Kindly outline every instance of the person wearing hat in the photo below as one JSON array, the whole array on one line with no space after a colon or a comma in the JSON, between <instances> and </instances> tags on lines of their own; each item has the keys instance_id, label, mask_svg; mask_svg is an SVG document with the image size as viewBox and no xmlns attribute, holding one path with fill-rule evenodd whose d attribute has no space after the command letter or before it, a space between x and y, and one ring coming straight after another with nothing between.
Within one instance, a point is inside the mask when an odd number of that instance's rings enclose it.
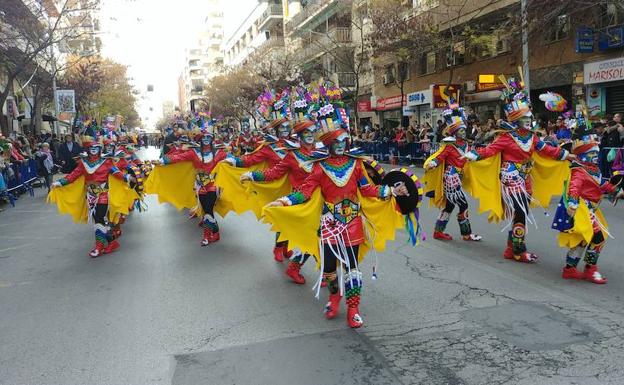
<instances>
[{"instance_id":1,"label":"person wearing hat","mask_svg":"<svg viewBox=\"0 0 624 385\"><path fill-rule=\"evenodd\" d=\"M137 194L129 194L125 190L118 194L119 188L113 191L112 181L109 176L127 183L134 181L132 177L123 173L114 163L112 159L102 156L102 141L97 139L94 132L89 135L83 136L82 143L87 152L78 159L77 166L72 172L51 185L52 189L50 200L58 204L61 212L68 212L73 215L78 212L74 219L83 220L80 208L74 203L74 207L69 210L63 209L64 194L69 196L73 190L60 190L64 186L69 186L80 178L84 178L86 193L87 212L94 223L95 239L95 244L89 255L93 258L110 253L119 248L119 242L112 236L110 224L115 217L124 212L113 212L110 207L120 207L127 215L127 209L134 200ZM125 184L122 190L129 189ZM108 205L115 200L115 205Z\"/></svg>"},{"instance_id":2,"label":"person wearing hat","mask_svg":"<svg viewBox=\"0 0 624 385\"><path fill-rule=\"evenodd\" d=\"M215 183L215 175L214 170L218 163L228 157L223 143L215 141L213 132L205 128L204 131L196 135L195 139L199 144L194 144L181 137L181 143L184 143L183 147L179 150L164 155L158 163L165 165L183 162L190 162L193 166L195 170L195 189L201 210L203 213L200 225L203 230L201 245L206 246L212 243L217 242L220 238L219 227L214 214L214 207L218 198L218 188Z\"/></svg>"},{"instance_id":3,"label":"person wearing hat","mask_svg":"<svg viewBox=\"0 0 624 385\"><path fill-rule=\"evenodd\" d=\"M494 182L488 184L489 187L473 194L480 199L481 212L492 209L491 219L495 220L506 219L510 221L507 245L503 254L504 258L518 262L533 263L539 258L536 254L527 251L525 240L527 222L535 224L535 219L531 213L530 206L533 203L547 207L554 192L549 186L562 183L566 176L567 168L565 163L555 164L543 157L561 161L575 159L574 155L561 148L548 145L533 132L533 117L523 82L512 78L508 80L501 76L506 88L500 98L505 102L504 108L507 119L500 124L505 131L501 134L488 146L467 152L465 156L472 161L487 159L500 155L500 163L487 170L488 175L478 174L473 175L475 182L471 183L474 189L490 178ZM491 192L499 190L501 199L497 199ZM484 210L484 201L491 205ZM541 178L538 183L534 183L535 178Z\"/></svg>"},{"instance_id":4,"label":"person wearing hat","mask_svg":"<svg viewBox=\"0 0 624 385\"><path fill-rule=\"evenodd\" d=\"M433 203L442 210L436 222L433 235L434 239L445 240L452 240L452 236L444 232L454 207L458 206L459 210L457 217L462 239L466 241L482 241L482 236L472 233L471 225L468 216L468 201L462 186L463 168L467 161L465 155L469 149L466 140L466 133L465 114L463 108L451 100L448 109L444 110L443 115L446 121L446 136L440 149L427 160L424 165L428 179L427 188L434 193ZM432 170L440 167L437 173ZM437 191L439 196L434 196Z\"/></svg>"},{"instance_id":5,"label":"person wearing hat","mask_svg":"<svg viewBox=\"0 0 624 385\"><path fill-rule=\"evenodd\" d=\"M225 161L236 167L250 167L266 161L267 168L273 168L283 160L288 153L287 149L291 132L291 128L289 119L284 117L274 119L266 128L267 134L263 143L253 152L240 157L230 156ZM276 240L274 251L274 259L279 262L283 261L284 257L288 256L287 242L280 242Z\"/></svg>"},{"instance_id":6,"label":"person wearing hat","mask_svg":"<svg viewBox=\"0 0 624 385\"><path fill-rule=\"evenodd\" d=\"M321 97L327 97L319 104L316 112L320 131L319 139L329 150L328 156L314 162L311 172L299 189L268 204L264 214L271 216L270 208L274 207L299 205L313 198L313 194L319 189L322 203L322 213L320 219L320 227L316 226L316 232L320 238L319 253L319 262L323 280L328 284L329 300L325 307L325 315L327 319L335 318L338 314L343 292L346 297L347 307L347 323L352 328L359 328L364 324L359 310L362 282L362 274L358 266L362 246L367 242L361 206L360 197L371 197L387 200L393 195L407 195L407 190L404 184L393 187L374 184L370 182L362 159L349 154L347 150L349 135L338 122L345 119L347 115L336 98L340 96L339 90L332 88L321 90ZM316 287L318 296L320 280ZM342 283L339 279L339 275L344 279Z\"/></svg>"},{"instance_id":7,"label":"person wearing hat","mask_svg":"<svg viewBox=\"0 0 624 385\"><path fill-rule=\"evenodd\" d=\"M292 190L296 191L303 183L312 170L313 160L324 156L325 154L315 150L316 139L315 135L316 129L315 123L308 119L303 119L294 124L293 129L294 133L298 136L299 142L296 146L288 147L289 151L287 155L277 164L273 167L264 170L247 172L241 175L241 183L245 181L260 182L267 182L276 180L287 174ZM300 272L301 268L309 257L309 253L303 253L298 250L293 250L286 273L287 276L294 282L298 284L305 284L305 279ZM275 259L281 263L283 259L277 259L278 255L283 258L283 254L275 254ZM285 248L288 247L286 243Z\"/></svg>"},{"instance_id":8,"label":"person wearing hat","mask_svg":"<svg viewBox=\"0 0 624 385\"><path fill-rule=\"evenodd\" d=\"M552 224L553 229L560 231L559 240L559 245L568 248L565 265L562 272L562 279L580 279L599 284L605 284L607 280L598 270L597 261L609 235L607 223L599 207L603 195L609 195L615 199L623 198L622 187L603 180L598 163L599 153L599 143L592 131L587 125L584 116L580 112L572 138L572 153L578 157L570 164L570 178L560 202ZM583 272L577 270L577 266L584 253L585 268Z\"/></svg>"}]
</instances>

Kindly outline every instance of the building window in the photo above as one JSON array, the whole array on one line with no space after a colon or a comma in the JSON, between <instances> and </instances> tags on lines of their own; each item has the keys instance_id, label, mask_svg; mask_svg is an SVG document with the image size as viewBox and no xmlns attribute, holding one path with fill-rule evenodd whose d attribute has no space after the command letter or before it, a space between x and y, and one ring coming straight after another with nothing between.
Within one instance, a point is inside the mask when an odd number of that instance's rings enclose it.
<instances>
[{"instance_id":1,"label":"building window","mask_svg":"<svg viewBox=\"0 0 624 385\"><path fill-rule=\"evenodd\" d=\"M601 4L599 10L600 13L599 18L599 27L604 28L615 26L624 23L624 8L616 3L617 0L609 2L605 4Z\"/></svg>"},{"instance_id":2,"label":"building window","mask_svg":"<svg viewBox=\"0 0 624 385\"><path fill-rule=\"evenodd\" d=\"M446 51L446 64L448 68L455 65L463 65L465 62L465 42L461 41L456 43Z\"/></svg>"},{"instance_id":3,"label":"building window","mask_svg":"<svg viewBox=\"0 0 624 385\"><path fill-rule=\"evenodd\" d=\"M390 84L395 82L396 76L396 69L394 64L388 64L390 65L386 65L384 73L384 84Z\"/></svg>"},{"instance_id":4,"label":"building window","mask_svg":"<svg viewBox=\"0 0 624 385\"><path fill-rule=\"evenodd\" d=\"M547 31L546 30L545 41L548 43L557 41L567 39L569 35L570 24L568 15L559 15L556 19Z\"/></svg>"},{"instance_id":5,"label":"building window","mask_svg":"<svg viewBox=\"0 0 624 385\"><path fill-rule=\"evenodd\" d=\"M436 52L429 52L422 55L420 61L420 74L423 75L434 73L436 70Z\"/></svg>"},{"instance_id":6,"label":"building window","mask_svg":"<svg viewBox=\"0 0 624 385\"><path fill-rule=\"evenodd\" d=\"M410 80L410 76L411 68L410 64L406 62L398 62L397 65L398 80L401 81L406 81Z\"/></svg>"}]
</instances>

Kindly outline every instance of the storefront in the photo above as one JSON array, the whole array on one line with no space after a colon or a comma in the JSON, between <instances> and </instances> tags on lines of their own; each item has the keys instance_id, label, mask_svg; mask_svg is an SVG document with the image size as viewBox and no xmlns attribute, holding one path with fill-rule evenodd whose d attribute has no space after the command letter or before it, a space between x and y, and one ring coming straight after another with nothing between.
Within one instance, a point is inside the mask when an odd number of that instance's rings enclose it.
<instances>
[{"instance_id":1,"label":"storefront","mask_svg":"<svg viewBox=\"0 0 624 385\"><path fill-rule=\"evenodd\" d=\"M404 108L410 112L412 124L419 126L428 123L433 127L432 116L430 104L432 100L431 89L427 89L411 93L407 95L407 106Z\"/></svg>"},{"instance_id":2,"label":"storefront","mask_svg":"<svg viewBox=\"0 0 624 385\"><path fill-rule=\"evenodd\" d=\"M402 115L402 109L406 103L406 98L405 94L402 99L400 94L386 98L371 98L372 104L372 108L377 111L380 124L382 128L393 128L401 125Z\"/></svg>"},{"instance_id":3,"label":"storefront","mask_svg":"<svg viewBox=\"0 0 624 385\"><path fill-rule=\"evenodd\" d=\"M372 109L370 97L365 98L367 99L360 98L357 103L357 110L359 122L358 123L358 127L360 130L366 127L373 127L374 122L375 124L376 115L373 109Z\"/></svg>"},{"instance_id":4,"label":"storefront","mask_svg":"<svg viewBox=\"0 0 624 385\"><path fill-rule=\"evenodd\" d=\"M464 103L478 118L480 122L484 123L491 119L495 120L499 118L503 115L501 107L500 97L504 86L502 83L483 83L477 82L475 85L473 82L473 93L464 93Z\"/></svg>"},{"instance_id":5,"label":"storefront","mask_svg":"<svg viewBox=\"0 0 624 385\"><path fill-rule=\"evenodd\" d=\"M624 113L624 58L618 58L591 63L584 64L584 83L586 86L586 99L591 116L596 118L606 114Z\"/></svg>"}]
</instances>

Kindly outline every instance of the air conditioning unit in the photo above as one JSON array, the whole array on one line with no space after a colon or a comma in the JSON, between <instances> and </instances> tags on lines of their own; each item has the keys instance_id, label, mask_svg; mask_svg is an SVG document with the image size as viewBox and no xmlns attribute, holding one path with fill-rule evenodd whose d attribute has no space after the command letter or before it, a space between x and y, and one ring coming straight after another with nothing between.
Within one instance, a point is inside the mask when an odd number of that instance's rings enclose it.
<instances>
[{"instance_id":1,"label":"air conditioning unit","mask_svg":"<svg viewBox=\"0 0 624 385\"><path fill-rule=\"evenodd\" d=\"M496 53L498 54L502 54L510 51L509 43L509 39L505 38L494 37L494 42L496 49Z\"/></svg>"}]
</instances>

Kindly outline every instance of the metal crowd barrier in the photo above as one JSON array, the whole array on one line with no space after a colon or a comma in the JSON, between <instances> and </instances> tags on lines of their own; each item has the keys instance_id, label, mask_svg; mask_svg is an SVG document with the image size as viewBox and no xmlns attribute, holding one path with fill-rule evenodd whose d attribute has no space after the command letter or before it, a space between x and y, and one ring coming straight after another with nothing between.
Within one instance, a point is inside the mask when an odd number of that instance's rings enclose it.
<instances>
[{"instance_id":1,"label":"metal crowd barrier","mask_svg":"<svg viewBox=\"0 0 624 385\"><path fill-rule=\"evenodd\" d=\"M422 163L439 148L439 143L421 142L407 143L400 146L395 142L377 141L373 142L365 141L355 141L354 145L363 151L367 155L372 157L377 160L385 163L400 164L413 164Z\"/></svg>"},{"instance_id":2,"label":"metal crowd barrier","mask_svg":"<svg viewBox=\"0 0 624 385\"><path fill-rule=\"evenodd\" d=\"M15 207L16 196L24 192L28 192L30 196L34 196L34 184L41 183L41 177L39 177L38 172L37 161L29 158L28 162L20 163L11 163L10 167L13 173L9 173L8 168L2 172L6 185L7 189L3 191L0 191L0 198L4 198L8 200L11 205Z\"/></svg>"}]
</instances>

